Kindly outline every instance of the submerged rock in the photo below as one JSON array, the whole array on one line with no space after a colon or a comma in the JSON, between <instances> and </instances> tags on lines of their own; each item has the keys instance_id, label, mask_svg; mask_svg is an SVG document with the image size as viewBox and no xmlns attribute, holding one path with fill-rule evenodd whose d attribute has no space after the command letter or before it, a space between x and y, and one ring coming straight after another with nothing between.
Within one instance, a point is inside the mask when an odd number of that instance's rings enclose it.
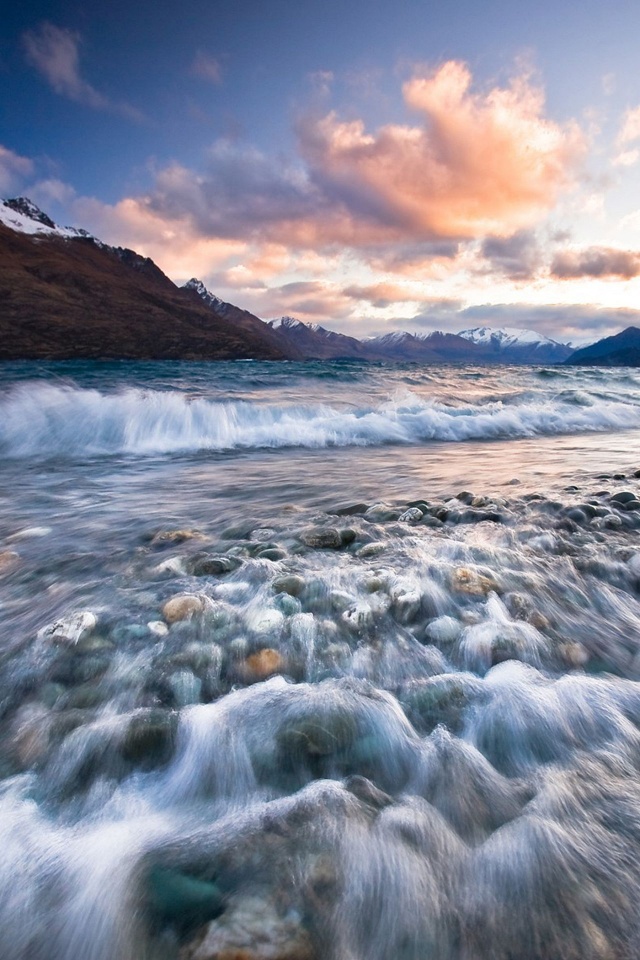
<instances>
[{"instance_id":1,"label":"submerged rock","mask_svg":"<svg viewBox=\"0 0 640 960\"><path fill-rule=\"evenodd\" d=\"M212 922L196 939L181 950L178 960L316 960L316 955L307 932L297 911L288 908L272 897L247 896L229 904L227 909L219 919Z\"/></svg>"}]
</instances>

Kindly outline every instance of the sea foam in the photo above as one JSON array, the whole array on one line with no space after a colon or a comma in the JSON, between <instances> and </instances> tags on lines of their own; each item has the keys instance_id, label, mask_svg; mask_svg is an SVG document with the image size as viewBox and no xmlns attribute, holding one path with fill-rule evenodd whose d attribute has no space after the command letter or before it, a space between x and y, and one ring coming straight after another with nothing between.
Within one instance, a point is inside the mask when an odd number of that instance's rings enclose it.
<instances>
[{"instance_id":1,"label":"sea foam","mask_svg":"<svg viewBox=\"0 0 640 960\"><path fill-rule=\"evenodd\" d=\"M288 447L322 448L332 446L411 444L432 441L450 442L506 439L635 428L640 427L640 405L580 395L580 402L570 395L539 398L529 395L509 404L499 401L461 405L424 399L407 391L377 405L356 408L339 404L265 403L187 397L182 392L129 389L114 393L49 384L31 383L16 386L0 400L0 453L7 458L86 457L118 455L147 456Z\"/></svg>"}]
</instances>

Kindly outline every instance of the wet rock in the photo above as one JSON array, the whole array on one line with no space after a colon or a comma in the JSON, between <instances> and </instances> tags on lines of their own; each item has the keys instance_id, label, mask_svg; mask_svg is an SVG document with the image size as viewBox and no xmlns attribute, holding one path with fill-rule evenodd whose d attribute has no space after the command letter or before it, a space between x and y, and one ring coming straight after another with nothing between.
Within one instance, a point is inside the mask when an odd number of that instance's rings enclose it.
<instances>
[{"instance_id":1,"label":"wet rock","mask_svg":"<svg viewBox=\"0 0 640 960\"><path fill-rule=\"evenodd\" d=\"M248 896L228 904L223 916L208 925L204 932L180 951L179 960L317 960L307 932L298 913L286 904L278 903L270 897Z\"/></svg>"},{"instance_id":2,"label":"wet rock","mask_svg":"<svg viewBox=\"0 0 640 960\"><path fill-rule=\"evenodd\" d=\"M286 575L275 578L272 583L272 587L276 593L285 593L297 598L303 591L305 587L305 581L301 576L293 575Z\"/></svg>"},{"instance_id":3,"label":"wet rock","mask_svg":"<svg viewBox=\"0 0 640 960\"><path fill-rule=\"evenodd\" d=\"M398 519L400 522L404 522L414 524L421 522L424 515L423 511L417 507L410 507L402 513Z\"/></svg>"},{"instance_id":4,"label":"wet rock","mask_svg":"<svg viewBox=\"0 0 640 960\"><path fill-rule=\"evenodd\" d=\"M248 682L254 682L266 679L283 671L284 667L284 661L282 656L277 650L270 648L263 648L247 657L241 666L240 671Z\"/></svg>"},{"instance_id":5,"label":"wet rock","mask_svg":"<svg viewBox=\"0 0 640 960\"><path fill-rule=\"evenodd\" d=\"M162 621L149 621L146 626L151 634L158 637L164 637L168 635L168 628L166 624Z\"/></svg>"},{"instance_id":6,"label":"wet rock","mask_svg":"<svg viewBox=\"0 0 640 960\"><path fill-rule=\"evenodd\" d=\"M630 491L621 491L614 494L609 498L612 503L623 505L629 502L636 500L636 494Z\"/></svg>"},{"instance_id":7,"label":"wet rock","mask_svg":"<svg viewBox=\"0 0 640 960\"><path fill-rule=\"evenodd\" d=\"M151 546L161 546L174 544L178 544L193 540L206 540L206 536L199 531L187 529L171 529L158 531L151 539Z\"/></svg>"},{"instance_id":8,"label":"wet rock","mask_svg":"<svg viewBox=\"0 0 640 960\"><path fill-rule=\"evenodd\" d=\"M395 508L391 508L387 505L382 503L378 503L369 508L364 515L365 519L370 522L377 523L392 521L397 520L403 511Z\"/></svg>"},{"instance_id":9,"label":"wet rock","mask_svg":"<svg viewBox=\"0 0 640 960\"><path fill-rule=\"evenodd\" d=\"M241 566L242 562L241 558L234 556L221 555L209 556L201 556L193 559L190 565L191 573L195 576L218 576L232 572Z\"/></svg>"},{"instance_id":10,"label":"wet rock","mask_svg":"<svg viewBox=\"0 0 640 960\"><path fill-rule=\"evenodd\" d=\"M81 611L47 625L38 632L38 639L48 643L72 646L77 644L92 631L94 630L97 624L97 617L91 611Z\"/></svg>"},{"instance_id":11,"label":"wet rock","mask_svg":"<svg viewBox=\"0 0 640 960\"><path fill-rule=\"evenodd\" d=\"M469 505L474 499L474 494L468 491L462 491L456 495L456 499L462 503Z\"/></svg>"},{"instance_id":12,"label":"wet rock","mask_svg":"<svg viewBox=\"0 0 640 960\"><path fill-rule=\"evenodd\" d=\"M623 508L627 511L636 511L640 509L640 501L636 499L625 502Z\"/></svg>"},{"instance_id":13,"label":"wet rock","mask_svg":"<svg viewBox=\"0 0 640 960\"><path fill-rule=\"evenodd\" d=\"M355 516L364 514L369 508L367 504L363 503L357 503L348 505L328 511L330 513L337 516Z\"/></svg>"},{"instance_id":14,"label":"wet rock","mask_svg":"<svg viewBox=\"0 0 640 960\"><path fill-rule=\"evenodd\" d=\"M268 547L259 551L255 554L256 558L261 559L268 560L272 562L277 562L286 559L287 555L286 551L278 547Z\"/></svg>"},{"instance_id":15,"label":"wet rock","mask_svg":"<svg viewBox=\"0 0 640 960\"><path fill-rule=\"evenodd\" d=\"M302 604L297 598L287 593L281 593L276 595L274 601L281 612L288 617L294 616L302 611Z\"/></svg>"},{"instance_id":16,"label":"wet rock","mask_svg":"<svg viewBox=\"0 0 640 960\"><path fill-rule=\"evenodd\" d=\"M459 621L452 617L448 616L443 616L434 620L426 627L425 636L430 642L440 647L448 647L453 645L459 638L462 631L462 626Z\"/></svg>"},{"instance_id":17,"label":"wet rock","mask_svg":"<svg viewBox=\"0 0 640 960\"><path fill-rule=\"evenodd\" d=\"M379 541L375 541L370 543L365 544L356 551L356 555L364 559L377 557L386 550L388 546L383 542Z\"/></svg>"},{"instance_id":18,"label":"wet rock","mask_svg":"<svg viewBox=\"0 0 640 960\"><path fill-rule=\"evenodd\" d=\"M409 718L415 727L423 732L429 732L442 723L454 733L462 728L464 714L467 708L483 695L484 689L480 680L471 674L459 674L445 674L421 681L415 681L407 685L400 694L400 700Z\"/></svg>"},{"instance_id":19,"label":"wet rock","mask_svg":"<svg viewBox=\"0 0 640 960\"><path fill-rule=\"evenodd\" d=\"M207 597L197 594L181 594L173 597L165 603L162 609L162 614L166 622L170 624L190 619L205 612L208 607Z\"/></svg>"},{"instance_id":20,"label":"wet rock","mask_svg":"<svg viewBox=\"0 0 640 960\"><path fill-rule=\"evenodd\" d=\"M299 539L305 546L316 549L341 549L343 543L340 531L336 528L332 527L310 527L300 533Z\"/></svg>"},{"instance_id":21,"label":"wet rock","mask_svg":"<svg viewBox=\"0 0 640 960\"><path fill-rule=\"evenodd\" d=\"M501 593L501 587L498 581L489 573L482 573L475 569L467 567L458 567L452 572L451 579L451 587L455 592L465 594L471 596L485 596L491 592Z\"/></svg>"},{"instance_id":22,"label":"wet rock","mask_svg":"<svg viewBox=\"0 0 640 960\"><path fill-rule=\"evenodd\" d=\"M185 558L177 556L167 558L152 568L152 573L161 576L171 576L178 577L185 576L188 571L187 564Z\"/></svg>"},{"instance_id":23,"label":"wet rock","mask_svg":"<svg viewBox=\"0 0 640 960\"><path fill-rule=\"evenodd\" d=\"M177 715L172 711L157 709L144 709L136 712L128 725L120 747L121 754L126 761L143 768L152 768L168 762L174 750L177 727Z\"/></svg>"}]
</instances>

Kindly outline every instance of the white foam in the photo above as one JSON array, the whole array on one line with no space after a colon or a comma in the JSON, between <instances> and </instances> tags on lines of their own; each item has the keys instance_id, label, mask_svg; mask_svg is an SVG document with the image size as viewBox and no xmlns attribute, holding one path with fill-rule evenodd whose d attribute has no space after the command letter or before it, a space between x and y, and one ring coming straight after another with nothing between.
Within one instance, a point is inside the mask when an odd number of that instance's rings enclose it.
<instances>
[{"instance_id":1,"label":"white foam","mask_svg":"<svg viewBox=\"0 0 640 960\"><path fill-rule=\"evenodd\" d=\"M0 400L0 454L11 458L52 457L87 457L110 455L152 456L208 451L289 447L323 448L329 446L400 444L440 441L492 440L635 428L640 426L640 406L625 403L595 400L589 405L579 405L557 398L508 404L496 402L455 407L405 394L382 404L361 409L319 404L273 404L246 402L218 402L202 398L188 399L181 392L128 390L115 394L50 384L30 383L15 387Z\"/></svg>"}]
</instances>

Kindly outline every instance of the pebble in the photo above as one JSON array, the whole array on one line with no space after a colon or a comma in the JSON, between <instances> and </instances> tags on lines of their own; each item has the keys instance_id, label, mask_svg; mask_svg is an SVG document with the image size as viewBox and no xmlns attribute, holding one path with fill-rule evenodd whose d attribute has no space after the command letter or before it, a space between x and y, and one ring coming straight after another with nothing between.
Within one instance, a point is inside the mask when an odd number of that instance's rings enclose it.
<instances>
[{"instance_id":1,"label":"pebble","mask_svg":"<svg viewBox=\"0 0 640 960\"><path fill-rule=\"evenodd\" d=\"M317 549L339 549L343 546L343 542L340 531L336 528L332 527L311 527L301 532L299 536L300 541L306 546Z\"/></svg>"},{"instance_id":2,"label":"pebble","mask_svg":"<svg viewBox=\"0 0 640 960\"><path fill-rule=\"evenodd\" d=\"M451 579L451 586L454 591L472 596L484 596L491 592L495 592L499 593L501 589L498 581L491 576L488 576L470 568L464 567L459 567L453 571Z\"/></svg>"},{"instance_id":3,"label":"pebble","mask_svg":"<svg viewBox=\"0 0 640 960\"><path fill-rule=\"evenodd\" d=\"M181 594L173 597L165 603L162 609L162 614L165 621L169 624L189 619L204 612L208 605L207 598L196 594Z\"/></svg>"},{"instance_id":4,"label":"pebble","mask_svg":"<svg viewBox=\"0 0 640 960\"><path fill-rule=\"evenodd\" d=\"M72 646L77 644L97 626L97 617L91 611L81 611L47 625L40 630L37 635L39 640L43 640L50 643Z\"/></svg>"},{"instance_id":5,"label":"pebble","mask_svg":"<svg viewBox=\"0 0 640 960\"><path fill-rule=\"evenodd\" d=\"M166 623L162 621L148 621L147 626L148 630L154 635L159 637L163 637L167 636L169 631Z\"/></svg>"},{"instance_id":6,"label":"pebble","mask_svg":"<svg viewBox=\"0 0 640 960\"><path fill-rule=\"evenodd\" d=\"M257 680L263 680L282 671L284 665L284 661L280 653L276 650L272 648L263 648L247 657L243 664L244 668L243 672L248 679Z\"/></svg>"},{"instance_id":7,"label":"pebble","mask_svg":"<svg viewBox=\"0 0 640 960\"><path fill-rule=\"evenodd\" d=\"M190 565L191 573L195 576L217 576L232 572L242 564L242 560L237 556L217 555L215 556L202 556L193 559Z\"/></svg>"},{"instance_id":8,"label":"pebble","mask_svg":"<svg viewBox=\"0 0 640 960\"><path fill-rule=\"evenodd\" d=\"M200 531L187 529L174 529L170 530L163 530L156 533L151 540L151 546L167 544L177 544L193 540L203 540L208 539Z\"/></svg>"},{"instance_id":9,"label":"pebble","mask_svg":"<svg viewBox=\"0 0 640 960\"><path fill-rule=\"evenodd\" d=\"M273 580L272 587L276 593L285 593L295 597L299 596L305 588L305 580L300 576L292 574L278 577Z\"/></svg>"}]
</instances>

